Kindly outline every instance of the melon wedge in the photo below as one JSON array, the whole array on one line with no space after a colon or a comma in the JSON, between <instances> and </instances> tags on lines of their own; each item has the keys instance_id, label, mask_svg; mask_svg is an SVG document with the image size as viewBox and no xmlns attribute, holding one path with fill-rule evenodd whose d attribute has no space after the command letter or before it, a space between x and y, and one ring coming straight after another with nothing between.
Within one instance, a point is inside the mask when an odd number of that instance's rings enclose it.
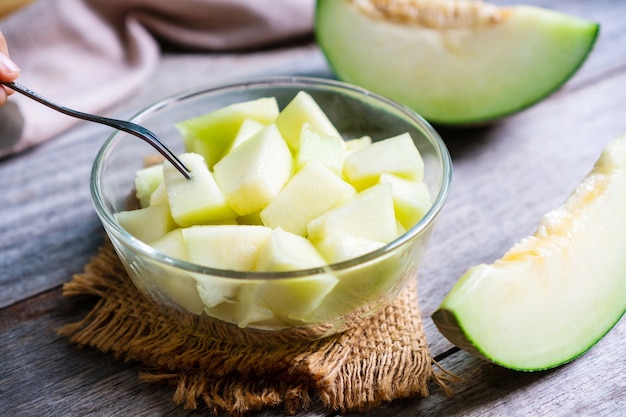
<instances>
[{"instance_id":1,"label":"melon wedge","mask_svg":"<svg viewBox=\"0 0 626 417\"><path fill-rule=\"evenodd\" d=\"M394 0L317 0L315 31L317 41L338 78L391 98L410 107L433 123L459 125L489 121L522 110L544 98L564 84L585 61L595 42L600 25L580 18L541 8L528 6L497 7L487 3L463 0Z\"/></svg>"},{"instance_id":2,"label":"melon wedge","mask_svg":"<svg viewBox=\"0 0 626 417\"><path fill-rule=\"evenodd\" d=\"M589 349L618 322L626 309L626 136L608 143L593 169L561 207L545 215L535 234L514 245L502 258L490 265L481 264L470 268L452 289L432 317L442 334L459 347L505 367L521 370L540 370L554 367L567 362L581 355Z\"/></svg>"}]
</instances>

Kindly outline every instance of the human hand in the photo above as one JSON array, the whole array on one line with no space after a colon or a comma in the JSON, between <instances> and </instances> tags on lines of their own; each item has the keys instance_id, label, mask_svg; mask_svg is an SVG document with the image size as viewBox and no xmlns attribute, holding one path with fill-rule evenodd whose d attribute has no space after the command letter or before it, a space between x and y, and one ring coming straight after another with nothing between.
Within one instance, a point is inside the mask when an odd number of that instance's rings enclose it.
<instances>
[{"instance_id":1,"label":"human hand","mask_svg":"<svg viewBox=\"0 0 626 417\"><path fill-rule=\"evenodd\" d=\"M14 81L19 75L20 71L18 67L9 57L7 44L5 38L0 31L0 81ZM0 86L0 105L3 105L7 101L7 96L13 93L13 90L3 86Z\"/></svg>"}]
</instances>

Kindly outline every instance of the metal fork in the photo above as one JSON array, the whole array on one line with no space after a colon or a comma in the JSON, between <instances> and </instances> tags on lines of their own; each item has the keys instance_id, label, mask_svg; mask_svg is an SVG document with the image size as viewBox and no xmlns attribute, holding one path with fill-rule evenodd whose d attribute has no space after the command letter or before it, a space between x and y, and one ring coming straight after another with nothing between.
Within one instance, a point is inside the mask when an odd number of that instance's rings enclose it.
<instances>
[{"instance_id":1,"label":"metal fork","mask_svg":"<svg viewBox=\"0 0 626 417\"><path fill-rule=\"evenodd\" d=\"M103 117L74 110L58 104L23 86L14 82L4 82L0 81L0 83L46 106L69 116L109 126L133 135L143 140L152 146L172 164L187 179L191 178L189 169L184 165L168 147L163 144L155 134L143 126L127 121Z\"/></svg>"}]
</instances>

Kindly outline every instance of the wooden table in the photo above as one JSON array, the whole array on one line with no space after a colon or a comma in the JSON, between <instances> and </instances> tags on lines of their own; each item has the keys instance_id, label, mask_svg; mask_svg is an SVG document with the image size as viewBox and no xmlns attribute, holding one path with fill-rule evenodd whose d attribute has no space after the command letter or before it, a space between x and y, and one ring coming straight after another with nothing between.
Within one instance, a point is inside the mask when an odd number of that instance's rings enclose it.
<instances>
[{"instance_id":1,"label":"wooden table","mask_svg":"<svg viewBox=\"0 0 626 417\"><path fill-rule=\"evenodd\" d=\"M466 381L454 386L456 394L449 399L436 387L428 398L392 402L366 415L374 416L503 416L526 415L565 416L626 416L626 322L623 318L604 339L578 360L547 372L517 373L486 363L452 347L437 331L429 317L461 273L471 265L496 260L513 244L533 232L542 214L560 205L592 166L606 142L626 132L626 1L547 1L536 2L600 22L603 27L595 49L581 70L559 91L536 106L488 127L456 130L440 129L454 160L453 188L421 270L419 296L431 351L444 367L456 373ZM172 392L169 387L139 382L137 365L123 363L97 351L78 348L56 334L58 327L80 319L91 306L62 298L61 285L82 269L104 237L89 196L89 173L93 158L110 131L97 125L82 124L38 147L0 162L0 416L194 416L202 413L186 411L170 402ZM327 77L332 76L318 48L312 43L246 54L165 54L157 72L132 99L110 110L110 116L127 117L149 103L188 87L240 76L266 74L294 74ZM338 415L318 405L301 416L323 416ZM284 415L279 411L266 410L256 416Z\"/></svg>"}]
</instances>

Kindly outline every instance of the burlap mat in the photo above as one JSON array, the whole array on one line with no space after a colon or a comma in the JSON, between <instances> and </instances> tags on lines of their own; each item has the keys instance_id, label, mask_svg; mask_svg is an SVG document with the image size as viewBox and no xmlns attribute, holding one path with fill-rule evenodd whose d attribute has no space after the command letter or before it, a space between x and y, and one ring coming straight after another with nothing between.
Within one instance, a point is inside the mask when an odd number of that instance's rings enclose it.
<instances>
[{"instance_id":1,"label":"burlap mat","mask_svg":"<svg viewBox=\"0 0 626 417\"><path fill-rule=\"evenodd\" d=\"M142 296L132 284L111 245L107 242L85 268L84 273L75 275L63 288L64 296L92 295L98 298L94 307L80 322L64 326L59 332L81 347L89 346L114 355L118 359L138 362L145 366L139 377L144 381L170 384L176 387L172 400L188 409L207 407L213 413L239 414L268 407L281 407L291 414L301 411L320 399L326 408L344 412L369 410L381 404L395 399L428 395L432 383L446 389L447 373L434 371L436 364L430 355L423 329L417 302L416 281L407 286L393 304L380 310L364 323L341 334L314 341L285 345L263 346L227 337L216 327L200 330L183 325L172 317L159 314L146 298Z\"/></svg>"}]
</instances>

